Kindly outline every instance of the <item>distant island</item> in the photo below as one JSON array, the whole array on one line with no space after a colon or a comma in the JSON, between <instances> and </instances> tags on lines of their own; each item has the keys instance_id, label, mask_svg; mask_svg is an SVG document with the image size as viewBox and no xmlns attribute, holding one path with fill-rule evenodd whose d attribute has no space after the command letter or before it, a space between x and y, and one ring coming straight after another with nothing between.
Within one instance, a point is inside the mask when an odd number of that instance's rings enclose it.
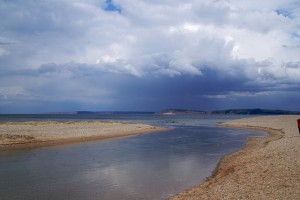
<instances>
[{"instance_id":1,"label":"distant island","mask_svg":"<svg viewBox=\"0 0 300 200\"><path fill-rule=\"evenodd\" d=\"M118 115L127 114L146 114L167 115L193 115L214 114L230 114L251 115L299 115L300 111L275 110L265 109L255 108L257 109L233 109L221 110L205 111L189 109L167 109L157 112L149 112L129 111L94 111L96 112L90 111L80 111L69 113L70 114L120 114ZM68 113L59 113L61 114L66 114Z\"/></svg>"}]
</instances>

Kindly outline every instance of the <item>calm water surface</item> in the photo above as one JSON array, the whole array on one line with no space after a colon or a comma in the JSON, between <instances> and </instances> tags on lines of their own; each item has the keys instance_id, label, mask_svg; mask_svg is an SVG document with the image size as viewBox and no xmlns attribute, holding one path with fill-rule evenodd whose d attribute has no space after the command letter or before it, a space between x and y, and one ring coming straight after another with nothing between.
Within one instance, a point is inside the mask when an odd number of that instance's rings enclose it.
<instances>
[{"instance_id":1,"label":"calm water surface","mask_svg":"<svg viewBox=\"0 0 300 200\"><path fill-rule=\"evenodd\" d=\"M257 132L245 130L224 128L215 126L215 123L241 116L183 116L122 115L104 116L72 117L72 120L98 120L142 122L174 128L170 131L148 134L118 139L34 149L23 151L14 151L0 155L0 199L116 199L164 199L199 183L209 176L222 155L232 152L242 147L249 136L261 136L262 132ZM40 117L17 117L13 121L24 121L41 120ZM44 118L42 120L71 120L67 117L52 118ZM7 117L2 117L2 121L7 121Z\"/></svg>"}]
</instances>

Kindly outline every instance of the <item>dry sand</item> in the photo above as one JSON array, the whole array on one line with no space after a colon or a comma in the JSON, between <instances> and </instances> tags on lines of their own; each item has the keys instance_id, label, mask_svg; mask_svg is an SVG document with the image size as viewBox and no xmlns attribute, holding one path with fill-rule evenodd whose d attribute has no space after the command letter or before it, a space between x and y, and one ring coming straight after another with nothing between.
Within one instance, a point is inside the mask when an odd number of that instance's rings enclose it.
<instances>
[{"instance_id":1,"label":"dry sand","mask_svg":"<svg viewBox=\"0 0 300 200\"><path fill-rule=\"evenodd\" d=\"M297 126L296 120L300 118L299 114L298 116L269 116L250 118L235 120L221 124L222 126L245 128L256 129L265 131L269 133L269 137L259 138L250 138L247 143L244 149L230 155L225 156L219 163L211 177L207 179L204 183L180 194L170 199L208 199L212 200L217 199L265 199L300 200L300 137Z\"/></svg>"},{"instance_id":2,"label":"dry sand","mask_svg":"<svg viewBox=\"0 0 300 200\"><path fill-rule=\"evenodd\" d=\"M35 147L77 142L104 139L134 135L168 130L166 128L158 127L140 123L140 124L113 122L6 122L4 123L0 123L0 151L12 149Z\"/></svg>"}]
</instances>

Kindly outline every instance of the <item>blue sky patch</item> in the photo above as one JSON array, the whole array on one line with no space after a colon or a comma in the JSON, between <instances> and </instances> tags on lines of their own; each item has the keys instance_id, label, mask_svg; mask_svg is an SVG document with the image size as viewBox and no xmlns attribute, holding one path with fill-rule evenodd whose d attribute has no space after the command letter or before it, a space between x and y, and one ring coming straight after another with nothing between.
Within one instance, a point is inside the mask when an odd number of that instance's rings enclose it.
<instances>
[{"instance_id":1,"label":"blue sky patch","mask_svg":"<svg viewBox=\"0 0 300 200\"><path fill-rule=\"evenodd\" d=\"M106 0L106 4L105 9L107 11L116 11L120 13L121 13L122 10L120 6L114 4L112 0Z\"/></svg>"},{"instance_id":2,"label":"blue sky patch","mask_svg":"<svg viewBox=\"0 0 300 200\"><path fill-rule=\"evenodd\" d=\"M0 114L22 113L70 112L79 110L102 111L157 111L168 108L211 110L238 108L258 108L282 110L300 110L300 67L300 34L299 30L300 24L300 0L276 1L263 2L250 0L218 2L206 0L199 1L191 0L180 1L160 0L100 0L76 1L67 0L51 1L50 5L43 1L31 0L17 0L13 1L0 0L0 25ZM262 23L255 23L259 19Z\"/></svg>"},{"instance_id":3,"label":"blue sky patch","mask_svg":"<svg viewBox=\"0 0 300 200\"><path fill-rule=\"evenodd\" d=\"M292 19L292 14L289 10L285 9L277 9L279 10L275 10L278 15L283 15L281 16L287 17Z\"/></svg>"}]
</instances>

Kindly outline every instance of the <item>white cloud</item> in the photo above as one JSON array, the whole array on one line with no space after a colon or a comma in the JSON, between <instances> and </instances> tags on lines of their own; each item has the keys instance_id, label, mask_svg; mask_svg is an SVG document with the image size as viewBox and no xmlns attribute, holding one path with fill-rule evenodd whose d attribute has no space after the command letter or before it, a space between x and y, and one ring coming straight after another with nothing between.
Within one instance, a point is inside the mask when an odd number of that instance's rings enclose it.
<instances>
[{"instance_id":1,"label":"white cloud","mask_svg":"<svg viewBox=\"0 0 300 200\"><path fill-rule=\"evenodd\" d=\"M260 84L275 83L279 84L286 82L293 84L299 83L299 67L290 67L292 63L300 63L300 6L297 0L236 1L230 0L211 1L207 0L189 0L185 1L173 0L113 0L121 11L111 11L105 10L105 0L71 1L66 0L56 1L6 1L1 3L0 10L0 70L19 74L27 70L41 70L45 64L56 63L55 71L60 68L67 69L57 79L73 80L72 76L80 76L80 73L91 73L99 69L102 73L129 74L142 78L150 76L155 77L170 77L187 76L205 78L207 70L211 70L219 76L226 76L237 79L241 77ZM37 80L42 84L46 75L26 76L26 80L23 86L25 91L30 91L28 95L34 95L35 85L31 83ZM10 83L12 89L22 83L12 81L16 78L8 74L1 76ZM84 86L95 88L100 87L89 80L85 80ZM99 92L103 98L112 95L105 92ZM76 71L79 65L86 70ZM92 89L85 94L94 94ZM51 87L50 82L44 84ZM58 87L56 83L52 87Z\"/></svg>"},{"instance_id":2,"label":"white cloud","mask_svg":"<svg viewBox=\"0 0 300 200\"><path fill-rule=\"evenodd\" d=\"M258 92L240 91L241 92L233 91L229 91L228 93L222 94L209 95L205 95L206 98L213 99L227 99L231 101L235 101L241 98L255 98L267 96L273 95L277 93L278 92L274 92L266 91Z\"/></svg>"},{"instance_id":3,"label":"white cloud","mask_svg":"<svg viewBox=\"0 0 300 200\"><path fill-rule=\"evenodd\" d=\"M275 58L280 62L298 61L295 55L299 52L299 48L291 48L292 44L299 43L297 38L292 38L290 34L298 31L297 19L293 19L277 14L275 9L290 9L289 6L293 1L286 2L282 1L275 3L270 1L262 2L245 1L241 2L231 1L192 1L177 2L161 1L157 2L149 1L115 1L122 9L122 13L114 12L107 12L103 10L105 2L87 1L54 1L49 3L41 2L34 5L29 3L10 3L2 8L3 13L8 14L7 19L4 25L5 33L2 37L9 37L20 42L14 49L21 63L27 67L37 67L42 64L53 62L60 64L71 62L85 63L114 62L120 59L137 70L141 71L148 70L140 62L138 67L134 60L157 53L166 53L172 58L176 57L175 52L187 53L182 59L187 60L191 63L202 61L206 63L217 57L219 63L228 62L228 58L234 61L238 59L252 59L259 61ZM182 65L182 72L192 69L190 65ZM228 43L227 37L231 38L231 46L224 48ZM179 59L174 59L170 63L177 63ZM15 9L14 13L10 11L10 7ZM181 73L180 68L176 67L177 72ZM198 75L199 69L193 71ZM2 52L6 52L6 48L2 48ZM186 49L193 49L193 53Z\"/></svg>"}]
</instances>

